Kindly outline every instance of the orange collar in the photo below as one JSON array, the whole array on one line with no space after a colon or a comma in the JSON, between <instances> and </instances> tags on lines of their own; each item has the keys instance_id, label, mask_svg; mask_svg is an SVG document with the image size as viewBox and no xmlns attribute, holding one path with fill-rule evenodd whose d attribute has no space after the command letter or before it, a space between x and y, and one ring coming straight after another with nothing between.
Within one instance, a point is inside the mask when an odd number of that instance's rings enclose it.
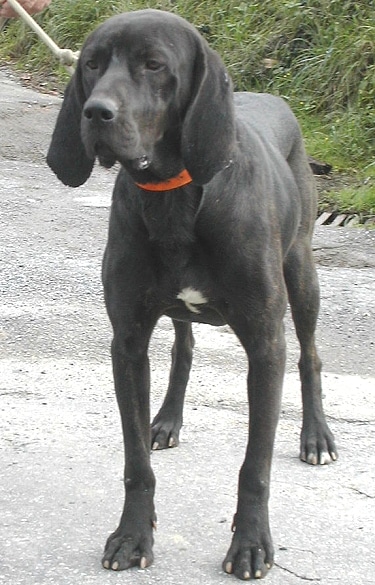
<instances>
[{"instance_id":1,"label":"orange collar","mask_svg":"<svg viewBox=\"0 0 375 585\"><path fill-rule=\"evenodd\" d=\"M154 183L146 183L144 184L140 183L136 183L137 186L144 190L148 191L157 192L162 192L177 189L191 183L192 179L190 175L186 169L180 173L176 176L166 180L162 182Z\"/></svg>"}]
</instances>

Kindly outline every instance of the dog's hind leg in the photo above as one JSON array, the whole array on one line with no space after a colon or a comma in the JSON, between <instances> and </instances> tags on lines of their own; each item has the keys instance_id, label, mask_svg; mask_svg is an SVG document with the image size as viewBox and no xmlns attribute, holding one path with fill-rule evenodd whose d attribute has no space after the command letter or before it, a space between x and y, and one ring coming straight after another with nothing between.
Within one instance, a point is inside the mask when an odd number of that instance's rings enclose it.
<instances>
[{"instance_id":1,"label":"dog's hind leg","mask_svg":"<svg viewBox=\"0 0 375 585\"><path fill-rule=\"evenodd\" d=\"M183 420L183 407L185 394L191 368L194 342L191 323L173 320L175 332L175 341L172 350L172 363L168 388L163 404L154 419L151 426L152 442L152 447L154 450L177 446L179 442L179 434Z\"/></svg>"},{"instance_id":2,"label":"dog's hind leg","mask_svg":"<svg viewBox=\"0 0 375 585\"><path fill-rule=\"evenodd\" d=\"M284 272L292 314L301 351L299 365L302 392L303 408L303 422L301 435L300 458L310 464L324 464L337 459L337 452L333 436L326 421L322 403L321 372L321 362L318 355L315 343L315 332L317 321L320 301L318 280L311 249L310 238L306 237L297 241L289 252L284 263Z\"/></svg>"}]
</instances>

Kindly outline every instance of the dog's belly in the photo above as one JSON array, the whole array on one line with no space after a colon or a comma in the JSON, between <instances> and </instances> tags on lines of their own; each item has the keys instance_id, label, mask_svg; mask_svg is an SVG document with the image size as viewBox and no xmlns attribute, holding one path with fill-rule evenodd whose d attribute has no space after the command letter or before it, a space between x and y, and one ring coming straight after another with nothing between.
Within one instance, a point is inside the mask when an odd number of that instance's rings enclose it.
<instances>
[{"instance_id":1,"label":"dog's belly","mask_svg":"<svg viewBox=\"0 0 375 585\"><path fill-rule=\"evenodd\" d=\"M183 307L171 307L164 311L164 314L171 318L175 320L192 322L203 323L215 326L221 326L227 324L227 322L223 316L215 309L208 307L204 308L199 314L194 313Z\"/></svg>"},{"instance_id":2,"label":"dog's belly","mask_svg":"<svg viewBox=\"0 0 375 585\"><path fill-rule=\"evenodd\" d=\"M169 307L163 312L168 316L174 319L184 321L204 323L216 326L226 325L226 320L219 308L213 303L200 291L190 287L188 287L181 290L176 297L178 304Z\"/></svg>"}]
</instances>

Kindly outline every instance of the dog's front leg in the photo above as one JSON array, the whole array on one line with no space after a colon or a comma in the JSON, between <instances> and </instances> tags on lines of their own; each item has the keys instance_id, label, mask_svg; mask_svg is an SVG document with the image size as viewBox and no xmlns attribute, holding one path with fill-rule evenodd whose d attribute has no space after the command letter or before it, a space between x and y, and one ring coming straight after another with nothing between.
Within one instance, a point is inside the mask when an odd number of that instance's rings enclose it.
<instances>
[{"instance_id":1,"label":"dog's front leg","mask_svg":"<svg viewBox=\"0 0 375 585\"><path fill-rule=\"evenodd\" d=\"M281 393L285 361L285 343L282 322L279 329L265 339L264 333L250 344L241 332L242 327L236 331L248 354L249 360L248 390L250 414L249 427L249 439L245 459L239 475L237 510L233 522L234 533L231 545L223 564L224 572L234 573L239 579L262 578L273 564L273 549L268 516L268 504L270 484L270 473L274 439L280 410Z\"/></svg>"},{"instance_id":2,"label":"dog's front leg","mask_svg":"<svg viewBox=\"0 0 375 585\"><path fill-rule=\"evenodd\" d=\"M150 381L147 349L152 327L138 324L119 327L117 322L112 347L112 357L116 394L121 416L125 449L125 503L120 523L116 531L108 538L102 563L106 569L122 570L138 564L142 569L152 563L153 528L157 524L154 508L154 497L155 479L150 463L150 450L151 446L150 429L149 389Z\"/></svg>"}]
</instances>

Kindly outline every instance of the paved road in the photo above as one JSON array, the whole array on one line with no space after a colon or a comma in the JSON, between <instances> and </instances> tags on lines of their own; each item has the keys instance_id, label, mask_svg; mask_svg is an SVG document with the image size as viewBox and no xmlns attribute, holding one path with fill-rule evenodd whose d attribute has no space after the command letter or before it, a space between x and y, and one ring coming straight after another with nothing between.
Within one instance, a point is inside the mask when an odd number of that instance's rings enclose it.
<instances>
[{"instance_id":1,"label":"paved road","mask_svg":"<svg viewBox=\"0 0 375 585\"><path fill-rule=\"evenodd\" d=\"M113 393L109 354L110 330L103 306L100 278L101 256L105 241L113 173L98 169L87 185L77 190L62 187L44 164L44 156L59 103L57 98L42 96L19 86L7 71L0 71L0 173L1 249L0 282L3 301L0 311L1 424L0 455L1 469L0 582L9 585L110 585L114 584L219 585L237 581L221 572L221 561L229 544L238 470L243 458L246 438L247 410L245 390L246 367L242 349L229 329L196 326L195 364L189 388L181 447L151 455L157 478L158 531L156 535L155 565L143 571L136 569L119 574L107 572L99 565L104 541L118 521L122 502L122 446L119 419ZM297 368L298 352L289 317L286 321L289 352L283 407L274 456L271 516L277 563L264 582L270 585L296 585L307 581L321 585L349 584L366 585L374 584L375 466L375 393L374 352L375 308L374 281L375 270L374 233L352 228L318 228L314 243L322 289L322 307L318 335L324 364L325 407L340 450L340 461L327 467L312 468L297 460L300 410ZM169 320L161 319L151 347L153 396L152 409L157 410L165 388L172 336Z\"/></svg>"}]
</instances>

